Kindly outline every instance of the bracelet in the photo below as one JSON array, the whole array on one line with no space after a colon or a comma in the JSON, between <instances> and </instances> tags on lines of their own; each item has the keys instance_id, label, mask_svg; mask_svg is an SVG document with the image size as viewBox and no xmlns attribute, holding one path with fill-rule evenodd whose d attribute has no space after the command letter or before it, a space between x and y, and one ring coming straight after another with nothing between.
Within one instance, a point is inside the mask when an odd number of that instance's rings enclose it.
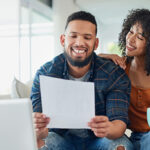
<instances>
[{"instance_id":1,"label":"bracelet","mask_svg":"<svg viewBox=\"0 0 150 150\"><path fill-rule=\"evenodd\" d=\"M42 146L39 150L42 150L43 148L47 148L43 150L48 150L48 146L46 144Z\"/></svg>"}]
</instances>

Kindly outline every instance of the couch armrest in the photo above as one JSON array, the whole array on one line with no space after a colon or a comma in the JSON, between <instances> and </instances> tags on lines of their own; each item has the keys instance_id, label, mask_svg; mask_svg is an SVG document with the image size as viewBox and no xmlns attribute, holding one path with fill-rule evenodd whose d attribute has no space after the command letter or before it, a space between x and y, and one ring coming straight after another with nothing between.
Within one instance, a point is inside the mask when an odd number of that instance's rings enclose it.
<instances>
[{"instance_id":1,"label":"couch armrest","mask_svg":"<svg viewBox=\"0 0 150 150\"><path fill-rule=\"evenodd\" d=\"M0 95L0 100L3 99L10 99L12 97L9 95Z\"/></svg>"}]
</instances>

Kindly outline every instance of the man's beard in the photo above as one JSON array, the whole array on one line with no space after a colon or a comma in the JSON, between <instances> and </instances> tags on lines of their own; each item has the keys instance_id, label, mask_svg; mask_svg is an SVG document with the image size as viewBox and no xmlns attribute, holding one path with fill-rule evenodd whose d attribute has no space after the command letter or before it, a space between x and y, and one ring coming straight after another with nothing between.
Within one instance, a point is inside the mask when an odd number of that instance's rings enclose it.
<instances>
[{"instance_id":1,"label":"man's beard","mask_svg":"<svg viewBox=\"0 0 150 150\"><path fill-rule=\"evenodd\" d=\"M65 49L64 51L64 55L68 62L73 66L81 68L89 64L93 57L94 52L91 53L86 59L82 61L83 60L75 60L71 58L72 57L68 55Z\"/></svg>"}]
</instances>

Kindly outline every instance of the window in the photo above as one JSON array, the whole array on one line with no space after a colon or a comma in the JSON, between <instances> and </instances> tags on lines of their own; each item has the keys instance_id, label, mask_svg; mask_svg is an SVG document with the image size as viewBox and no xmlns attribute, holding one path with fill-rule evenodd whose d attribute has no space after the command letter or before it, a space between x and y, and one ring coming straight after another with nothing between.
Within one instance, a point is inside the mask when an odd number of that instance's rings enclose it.
<instances>
[{"instance_id":1,"label":"window","mask_svg":"<svg viewBox=\"0 0 150 150\"><path fill-rule=\"evenodd\" d=\"M47 61L51 60L52 58L51 52L54 48L53 26L53 24L52 20L46 19L48 18L44 16L38 12L34 10L32 12L24 7L22 7L22 14L24 19L20 20L22 21L21 23L20 42L20 67L21 73L20 78L22 81L26 81L34 77L36 71L41 65ZM28 23L31 18L31 23L32 24Z\"/></svg>"},{"instance_id":2,"label":"window","mask_svg":"<svg viewBox=\"0 0 150 150\"><path fill-rule=\"evenodd\" d=\"M10 85L10 83L15 75L17 75L19 70L18 69L18 41L17 32L14 32L17 30L17 26L13 25L4 25L6 26L1 25L0 28L0 47L1 51L0 58L0 67L1 71L0 80L0 94L5 94L9 93Z\"/></svg>"},{"instance_id":3,"label":"window","mask_svg":"<svg viewBox=\"0 0 150 150\"><path fill-rule=\"evenodd\" d=\"M54 47L53 26L53 22L49 14L50 14L49 7L48 9L44 9L44 13L42 13L43 6L41 10L39 2L36 10L36 3L31 3L31 6L28 2L28 5L25 5L21 4L19 13L18 10L16 15L18 19L15 23L10 19L8 23L7 20L4 25L0 24L0 47L1 51L0 60L0 67L1 71L0 82L1 83L0 90L0 95L2 94L6 94L10 93L11 83L14 77L18 78L19 79L23 82L25 82L33 78L37 69L44 63L52 59L51 52L51 51ZM10 15L10 18L14 17ZM18 1L20 0L15 0Z\"/></svg>"}]
</instances>

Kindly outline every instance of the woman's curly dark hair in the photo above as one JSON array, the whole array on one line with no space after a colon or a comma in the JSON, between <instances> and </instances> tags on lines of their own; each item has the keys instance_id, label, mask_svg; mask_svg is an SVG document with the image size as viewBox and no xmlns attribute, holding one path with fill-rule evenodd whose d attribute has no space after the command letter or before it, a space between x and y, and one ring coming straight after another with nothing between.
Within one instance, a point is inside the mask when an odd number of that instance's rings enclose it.
<instances>
[{"instance_id":1,"label":"woman's curly dark hair","mask_svg":"<svg viewBox=\"0 0 150 150\"><path fill-rule=\"evenodd\" d=\"M146 39L146 47L145 64L145 70L147 73L147 75L150 75L150 10L146 9L134 9L136 10L131 10L127 16L127 17L124 21L122 26L122 30L120 34L119 35L119 45L121 49L123 57L124 56L126 56L125 49L126 51L126 36L130 30L131 27L137 23L141 24L143 31L143 35ZM127 55L127 63L132 62L130 61L134 58L132 57L128 57Z\"/></svg>"}]
</instances>

